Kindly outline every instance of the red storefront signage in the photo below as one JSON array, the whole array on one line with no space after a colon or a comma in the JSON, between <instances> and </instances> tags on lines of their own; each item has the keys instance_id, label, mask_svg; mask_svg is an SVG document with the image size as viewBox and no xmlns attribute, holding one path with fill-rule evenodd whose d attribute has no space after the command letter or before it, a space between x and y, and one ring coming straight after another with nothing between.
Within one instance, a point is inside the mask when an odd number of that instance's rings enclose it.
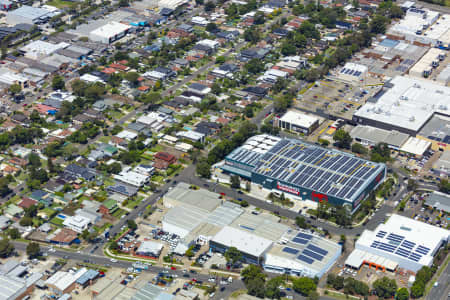
<instances>
[{"instance_id":1,"label":"red storefront signage","mask_svg":"<svg viewBox=\"0 0 450 300\"><path fill-rule=\"evenodd\" d=\"M277 189L293 194L298 195L300 194L300 191L296 188L285 185L279 182L277 182Z\"/></svg>"},{"instance_id":2,"label":"red storefront signage","mask_svg":"<svg viewBox=\"0 0 450 300\"><path fill-rule=\"evenodd\" d=\"M311 194L311 199L314 201L321 202L325 201L328 202L328 198L327 195L320 193L312 191Z\"/></svg>"}]
</instances>

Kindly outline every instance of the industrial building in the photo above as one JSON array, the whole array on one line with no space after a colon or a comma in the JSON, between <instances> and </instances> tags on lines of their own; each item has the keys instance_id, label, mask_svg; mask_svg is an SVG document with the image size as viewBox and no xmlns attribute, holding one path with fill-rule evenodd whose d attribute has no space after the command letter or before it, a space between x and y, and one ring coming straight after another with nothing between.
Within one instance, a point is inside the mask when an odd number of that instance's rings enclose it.
<instances>
[{"instance_id":1,"label":"industrial building","mask_svg":"<svg viewBox=\"0 0 450 300\"><path fill-rule=\"evenodd\" d=\"M350 135L353 139L363 145L372 147L380 143L386 143L390 148L395 150L399 150L408 139L409 135L404 133L393 130L386 130L370 126L358 125L351 130Z\"/></svg>"},{"instance_id":2,"label":"industrial building","mask_svg":"<svg viewBox=\"0 0 450 300\"><path fill-rule=\"evenodd\" d=\"M346 260L345 264L350 267L358 269L364 264L374 266L378 269L393 271L399 268L416 272L423 266L427 266L431 267L435 255L441 247L447 243L450 235L450 231L402 216L393 214L386 223L380 225L373 231L369 230L365 230L355 244L355 249Z\"/></svg>"},{"instance_id":3,"label":"industrial building","mask_svg":"<svg viewBox=\"0 0 450 300\"><path fill-rule=\"evenodd\" d=\"M448 150L443 152L441 156L433 165L430 171L437 175L437 176L441 176L445 177L446 176L450 176L450 150L449 152Z\"/></svg>"},{"instance_id":4,"label":"industrial building","mask_svg":"<svg viewBox=\"0 0 450 300\"><path fill-rule=\"evenodd\" d=\"M411 78L402 76L397 76L384 85L386 86L376 95L374 99L371 99L353 114L353 121L360 124L372 126L388 130L395 130L415 136L433 116L434 114L438 114L448 116L450 111L450 88L442 86L427 80Z\"/></svg>"},{"instance_id":5,"label":"industrial building","mask_svg":"<svg viewBox=\"0 0 450 300\"><path fill-rule=\"evenodd\" d=\"M314 131L320 125L321 119L318 117L311 115L298 111L289 110L280 118L275 118L274 122L274 126L287 130L299 133L302 133L307 135Z\"/></svg>"},{"instance_id":6,"label":"industrial building","mask_svg":"<svg viewBox=\"0 0 450 300\"><path fill-rule=\"evenodd\" d=\"M447 148L450 143L450 117L441 115L436 113L423 127L416 136L421 139L431 142L431 146L432 150L437 151L443 151Z\"/></svg>"},{"instance_id":7,"label":"industrial building","mask_svg":"<svg viewBox=\"0 0 450 300\"><path fill-rule=\"evenodd\" d=\"M290 231L283 236L280 243L274 245L265 255L263 266L266 271L276 273L293 275L294 276L306 276L312 278L316 277L321 278L334 264L341 254L343 248L338 243L306 232Z\"/></svg>"},{"instance_id":8,"label":"industrial building","mask_svg":"<svg viewBox=\"0 0 450 300\"><path fill-rule=\"evenodd\" d=\"M443 212L450 213L450 196L447 194L436 191L433 191L425 200L425 205L433 208Z\"/></svg>"},{"instance_id":9,"label":"industrial building","mask_svg":"<svg viewBox=\"0 0 450 300\"><path fill-rule=\"evenodd\" d=\"M436 82L437 82L445 86L449 85L450 81L450 64L449 64L442 70L441 71L436 78Z\"/></svg>"},{"instance_id":10,"label":"industrial building","mask_svg":"<svg viewBox=\"0 0 450 300\"><path fill-rule=\"evenodd\" d=\"M399 151L416 157L417 158L422 158L431 148L431 142L426 140L421 139L414 137L410 137L402 146L399 150Z\"/></svg>"},{"instance_id":11,"label":"industrial building","mask_svg":"<svg viewBox=\"0 0 450 300\"><path fill-rule=\"evenodd\" d=\"M424 77L426 78L430 76L434 69L438 67L441 61L445 59L446 55L446 51L436 48L431 48L409 71L409 75L413 77L420 78Z\"/></svg>"},{"instance_id":12,"label":"industrial building","mask_svg":"<svg viewBox=\"0 0 450 300\"><path fill-rule=\"evenodd\" d=\"M138 248L135 253L138 255L153 257L159 257L161 252L163 248L163 244L151 241L143 241Z\"/></svg>"},{"instance_id":13,"label":"industrial building","mask_svg":"<svg viewBox=\"0 0 450 300\"><path fill-rule=\"evenodd\" d=\"M224 172L241 176L268 189L287 193L303 200L326 201L334 205L345 205L354 213L363 199L384 180L386 171L385 165L371 162L343 152L323 148L294 139L281 139L267 135L259 135L248 139L244 145L236 149L228 155L222 168Z\"/></svg>"},{"instance_id":14,"label":"industrial building","mask_svg":"<svg viewBox=\"0 0 450 300\"><path fill-rule=\"evenodd\" d=\"M352 83L364 82L366 78L368 70L367 66L359 64L348 62L342 67L338 73L337 77L341 80Z\"/></svg>"},{"instance_id":15,"label":"industrial building","mask_svg":"<svg viewBox=\"0 0 450 300\"><path fill-rule=\"evenodd\" d=\"M403 19L393 25L388 31L386 35L396 37L395 39L404 39L412 43L415 42L428 45L431 44L436 43L436 39L429 38L423 34L428 28L438 20L440 14L438 12L425 9L410 8L406 13Z\"/></svg>"},{"instance_id":16,"label":"industrial building","mask_svg":"<svg viewBox=\"0 0 450 300\"><path fill-rule=\"evenodd\" d=\"M91 41L98 42L105 44L109 44L125 36L131 27L131 26L117 22L113 21L98 28L90 32L89 37Z\"/></svg>"},{"instance_id":17,"label":"industrial building","mask_svg":"<svg viewBox=\"0 0 450 300\"><path fill-rule=\"evenodd\" d=\"M224 226L210 241L210 247L213 251L218 252L225 253L228 248L233 247L237 248L242 254L244 260L248 263L261 264L264 258L264 255L269 249L272 244L272 241L232 227Z\"/></svg>"},{"instance_id":18,"label":"industrial building","mask_svg":"<svg viewBox=\"0 0 450 300\"><path fill-rule=\"evenodd\" d=\"M53 17L59 14L59 11L50 10L45 8L41 8L24 5L16 9L7 13L6 18L6 23L10 25L25 24L41 24L45 23Z\"/></svg>"}]
</instances>

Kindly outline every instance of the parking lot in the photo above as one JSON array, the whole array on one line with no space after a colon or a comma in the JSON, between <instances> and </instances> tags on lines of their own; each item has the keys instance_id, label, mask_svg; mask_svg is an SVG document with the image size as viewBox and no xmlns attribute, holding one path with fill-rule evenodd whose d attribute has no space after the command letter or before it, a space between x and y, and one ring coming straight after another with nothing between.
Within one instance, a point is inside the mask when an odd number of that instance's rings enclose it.
<instances>
[{"instance_id":1,"label":"parking lot","mask_svg":"<svg viewBox=\"0 0 450 300\"><path fill-rule=\"evenodd\" d=\"M303 94L302 99L296 100L296 106L302 109L314 112L318 110L322 110L326 113L340 118L351 119L353 114L360 106L364 104L371 94L375 91L377 87L358 87L342 82L322 80Z\"/></svg>"}]
</instances>

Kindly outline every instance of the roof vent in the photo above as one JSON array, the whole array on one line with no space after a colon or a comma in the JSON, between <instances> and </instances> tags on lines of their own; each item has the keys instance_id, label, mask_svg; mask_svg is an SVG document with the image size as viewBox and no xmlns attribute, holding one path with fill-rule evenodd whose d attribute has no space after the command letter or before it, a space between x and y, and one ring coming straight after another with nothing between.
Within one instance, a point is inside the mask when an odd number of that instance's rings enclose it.
<instances>
[{"instance_id":1,"label":"roof vent","mask_svg":"<svg viewBox=\"0 0 450 300\"><path fill-rule=\"evenodd\" d=\"M414 122L415 121L415 117L413 116L412 115L409 119L409 121Z\"/></svg>"}]
</instances>

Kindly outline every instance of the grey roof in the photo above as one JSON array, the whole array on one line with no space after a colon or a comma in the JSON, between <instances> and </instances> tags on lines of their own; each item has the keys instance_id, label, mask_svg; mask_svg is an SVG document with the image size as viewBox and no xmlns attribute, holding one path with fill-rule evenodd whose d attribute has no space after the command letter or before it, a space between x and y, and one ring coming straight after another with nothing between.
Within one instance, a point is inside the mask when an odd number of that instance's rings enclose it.
<instances>
[{"instance_id":1,"label":"grey roof","mask_svg":"<svg viewBox=\"0 0 450 300\"><path fill-rule=\"evenodd\" d=\"M170 300L174 298L176 296L170 295L172 294L165 293L163 289L157 286L150 283L148 283L145 285L137 291L135 295L130 299L133 300L157 300L155 299L162 300Z\"/></svg>"},{"instance_id":2,"label":"grey roof","mask_svg":"<svg viewBox=\"0 0 450 300\"><path fill-rule=\"evenodd\" d=\"M373 142L374 144L381 143L385 143L399 148L406 142L410 135L396 131L392 131L381 129L375 127L359 125L352 129L350 133L352 138L356 138Z\"/></svg>"},{"instance_id":3,"label":"grey roof","mask_svg":"<svg viewBox=\"0 0 450 300\"><path fill-rule=\"evenodd\" d=\"M20 279L16 278L12 278L4 275L0 275L0 300L4 300L15 299L21 294L25 291L26 285L24 281Z\"/></svg>"},{"instance_id":4,"label":"grey roof","mask_svg":"<svg viewBox=\"0 0 450 300\"><path fill-rule=\"evenodd\" d=\"M189 87L189 89L197 90L198 91L202 91L208 88L207 86L199 83L192 83Z\"/></svg>"},{"instance_id":5,"label":"grey roof","mask_svg":"<svg viewBox=\"0 0 450 300\"><path fill-rule=\"evenodd\" d=\"M206 221L207 223L218 226L222 227L230 224L238 217L244 212L244 210L240 208L240 206L231 202L225 202L224 204L216 208L208 217Z\"/></svg>"},{"instance_id":6,"label":"grey roof","mask_svg":"<svg viewBox=\"0 0 450 300\"><path fill-rule=\"evenodd\" d=\"M49 15L50 11L41 8L24 5L20 7L13 11L9 12L10 16L11 14L13 15L29 19L34 19L41 18L41 17Z\"/></svg>"},{"instance_id":7,"label":"grey roof","mask_svg":"<svg viewBox=\"0 0 450 300\"><path fill-rule=\"evenodd\" d=\"M435 208L439 210L442 210L446 212L450 212L450 195L445 194L440 192L433 192L430 196L426 198L425 202L426 204Z\"/></svg>"},{"instance_id":8,"label":"grey roof","mask_svg":"<svg viewBox=\"0 0 450 300\"><path fill-rule=\"evenodd\" d=\"M434 114L432 118L428 121L418 134L419 135L434 141L448 143L450 143L450 118L445 116Z\"/></svg>"},{"instance_id":9,"label":"grey roof","mask_svg":"<svg viewBox=\"0 0 450 300\"><path fill-rule=\"evenodd\" d=\"M1 215L0 218L0 229L2 229L6 227L7 227L10 222L10 220L5 216Z\"/></svg>"},{"instance_id":10,"label":"grey roof","mask_svg":"<svg viewBox=\"0 0 450 300\"><path fill-rule=\"evenodd\" d=\"M285 234L289 230L288 226L277 222L280 220L275 216L267 214L258 215L254 215L246 212L242 214L232 222L230 226L247 232L252 233L258 236L275 242L279 240L283 234Z\"/></svg>"},{"instance_id":11,"label":"grey roof","mask_svg":"<svg viewBox=\"0 0 450 300\"><path fill-rule=\"evenodd\" d=\"M165 199L177 201L180 205L197 207L210 212L217 208L222 201L217 194L204 189L193 190L189 189L189 184L181 182L164 196Z\"/></svg>"}]
</instances>

